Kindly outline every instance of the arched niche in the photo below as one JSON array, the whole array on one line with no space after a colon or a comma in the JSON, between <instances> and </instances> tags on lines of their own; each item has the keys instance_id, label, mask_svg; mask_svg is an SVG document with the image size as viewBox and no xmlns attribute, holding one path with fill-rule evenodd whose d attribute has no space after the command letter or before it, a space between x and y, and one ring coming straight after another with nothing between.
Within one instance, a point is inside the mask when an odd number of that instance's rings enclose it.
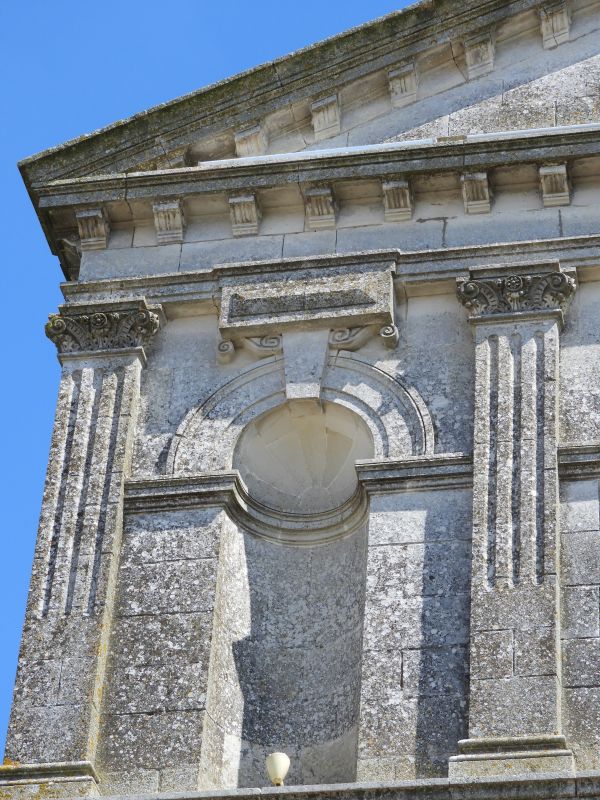
<instances>
[{"instance_id":1,"label":"arched niche","mask_svg":"<svg viewBox=\"0 0 600 800\"><path fill-rule=\"evenodd\" d=\"M166 463L166 474L181 475L231 469L235 447L242 430L251 422L270 410L286 402L282 359L274 359L247 370L222 386L185 416L171 442ZM348 352L330 358L324 374L322 400L344 406L361 418L372 434L374 458L396 458L401 456L430 454L434 452L434 427L426 405L416 390L380 369L360 360Z\"/></svg>"},{"instance_id":2,"label":"arched niche","mask_svg":"<svg viewBox=\"0 0 600 800\"><path fill-rule=\"evenodd\" d=\"M281 358L263 363L235 377L185 416L170 449L166 470L176 475L237 469L242 487L228 508L229 513L222 532L205 723L202 747L202 772L209 785L224 787L265 785L264 759L269 752L283 749L293 760L288 784L345 783L356 779L362 645L367 556L368 506L366 494L358 484L354 467L356 459L397 457L434 452L433 424L422 400L414 390L383 371L349 355L337 354L326 366L320 400L287 401Z\"/></svg>"},{"instance_id":3,"label":"arched niche","mask_svg":"<svg viewBox=\"0 0 600 800\"><path fill-rule=\"evenodd\" d=\"M285 402L255 418L245 427L238 439L233 456L233 467L238 470L250 496L258 502L283 514L317 514L333 510L345 504L358 489L355 461L372 457L374 450L373 438L367 425L362 418L345 406L331 401L294 400Z\"/></svg>"},{"instance_id":4,"label":"arched niche","mask_svg":"<svg viewBox=\"0 0 600 800\"><path fill-rule=\"evenodd\" d=\"M367 542L367 522L363 504L352 504L353 498L364 493L358 484L354 467L356 459L373 457L374 445L369 425L354 411L330 401L288 400L252 419L241 432L233 454L233 465L239 472L250 500L295 534L278 540L274 534L261 535L254 517L252 529L229 518L222 533L202 767L221 786L259 786L265 783L265 757L279 749L289 754L292 764L287 784L345 783L356 779ZM330 538L314 538L320 524Z\"/></svg>"}]
</instances>

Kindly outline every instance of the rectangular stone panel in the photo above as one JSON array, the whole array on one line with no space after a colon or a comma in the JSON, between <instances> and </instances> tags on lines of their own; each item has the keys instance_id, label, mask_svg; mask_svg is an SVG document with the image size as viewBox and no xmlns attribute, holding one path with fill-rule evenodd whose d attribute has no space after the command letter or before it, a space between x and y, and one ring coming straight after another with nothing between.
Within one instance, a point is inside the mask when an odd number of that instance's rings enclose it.
<instances>
[{"instance_id":1,"label":"rectangular stone panel","mask_svg":"<svg viewBox=\"0 0 600 800\"><path fill-rule=\"evenodd\" d=\"M576 639L563 641L563 686L568 687L600 687L600 639L595 637L590 639Z\"/></svg>"},{"instance_id":2,"label":"rectangular stone panel","mask_svg":"<svg viewBox=\"0 0 600 800\"><path fill-rule=\"evenodd\" d=\"M444 491L425 491L375 495L371 500L369 530L369 541L371 545L398 544L460 540L471 541L472 494L470 488Z\"/></svg>"},{"instance_id":3,"label":"rectangular stone panel","mask_svg":"<svg viewBox=\"0 0 600 800\"><path fill-rule=\"evenodd\" d=\"M101 747L99 754L99 764L117 765L125 772L133 768L146 768L160 769L199 761L203 718L203 712L198 710L192 711L172 711L161 713L146 713L109 715L103 719Z\"/></svg>"},{"instance_id":4,"label":"rectangular stone panel","mask_svg":"<svg viewBox=\"0 0 600 800\"><path fill-rule=\"evenodd\" d=\"M529 736L552 734L557 730L558 723L557 690L557 678L553 676L543 677L514 677L502 679L476 680L471 682L469 738L500 736L522 736L526 730Z\"/></svg>"},{"instance_id":5,"label":"rectangular stone panel","mask_svg":"<svg viewBox=\"0 0 600 800\"><path fill-rule=\"evenodd\" d=\"M168 612L195 612L212 610L214 603L214 583L216 579L216 564L214 559L199 559L193 560L151 563L147 564L129 564L121 569L120 580L122 588L119 600L118 613L123 616L146 614L158 614Z\"/></svg>"},{"instance_id":6,"label":"rectangular stone panel","mask_svg":"<svg viewBox=\"0 0 600 800\"><path fill-rule=\"evenodd\" d=\"M513 674L514 651L513 636L513 630L472 631L470 643L471 649L470 665L471 677L477 679L510 678Z\"/></svg>"},{"instance_id":7,"label":"rectangular stone panel","mask_svg":"<svg viewBox=\"0 0 600 800\"><path fill-rule=\"evenodd\" d=\"M265 324L272 330L279 330L300 323L304 325L319 324L326 320L335 321L336 327L358 324L362 325L373 324L384 325L393 322L392 264L378 270L365 268L363 272L346 272L342 275L333 273L325 274L323 270L306 270L299 274L291 273L286 276L285 291L282 291L281 276L270 282L259 281L224 285L222 290L219 329L224 336L236 334L247 336L264 334Z\"/></svg>"},{"instance_id":8,"label":"rectangular stone panel","mask_svg":"<svg viewBox=\"0 0 600 800\"><path fill-rule=\"evenodd\" d=\"M582 531L580 532L566 533L561 538L562 583L566 586L582 586L594 584L600 584L600 531Z\"/></svg>"},{"instance_id":9,"label":"rectangular stone panel","mask_svg":"<svg viewBox=\"0 0 600 800\"><path fill-rule=\"evenodd\" d=\"M561 635L563 639L584 638L596 637L600 636L600 594L598 586L582 586L580 587L564 587L562 594L562 620Z\"/></svg>"}]
</instances>

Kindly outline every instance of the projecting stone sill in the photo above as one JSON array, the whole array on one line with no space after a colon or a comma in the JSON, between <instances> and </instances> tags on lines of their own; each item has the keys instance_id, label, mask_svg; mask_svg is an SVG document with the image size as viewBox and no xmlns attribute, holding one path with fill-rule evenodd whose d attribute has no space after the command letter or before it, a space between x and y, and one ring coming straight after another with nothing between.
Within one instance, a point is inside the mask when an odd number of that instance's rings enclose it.
<instances>
[{"instance_id":1,"label":"projecting stone sill","mask_svg":"<svg viewBox=\"0 0 600 800\"><path fill-rule=\"evenodd\" d=\"M127 796L127 800L141 800L145 798L154 798L162 800L192 800L208 798L219 800L260 796L274 799L282 796L287 800L317 800L324 798L330 800L415 800L423 798L430 800L527 800L555 800L559 798L584 797L594 800L600 797L600 771L582 772L572 776L556 773L546 773L533 776L528 775L454 781L447 779L434 779L389 783L360 783L288 786L280 788L248 788L224 791L204 792L170 793L151 795Z\"/></svg>"},{"instance_id":2,"label":"projecting stone sill","mask_svg":"<svg viewBox=\"0 0 600 800\"><path fill-rule=\"evenodd\" d=\"M150 793L112 796L124 800L228 800L235 798L250 798L259 796L271 800L279 797L288 800L394 800L520 800L557 800L561 798L583 797L593 800L600 798L600 771L584 771L571 775L560 773L546 773L452 780L443 778L379 783L360 782L356 783L234 789L217 791ZM44 784L45 789L44 796L60 799L74 797L74 793L63 782L64 793L53 791L62 780L56 776L40 775L40 765L20 765L17 771L14 767L0 766L0 797L14 783ZM89 793L98 797L97 789ZM18 776L9 774L18 771ZM46 768L52 765L41 765Z\"/></svg>"}]
</instances>

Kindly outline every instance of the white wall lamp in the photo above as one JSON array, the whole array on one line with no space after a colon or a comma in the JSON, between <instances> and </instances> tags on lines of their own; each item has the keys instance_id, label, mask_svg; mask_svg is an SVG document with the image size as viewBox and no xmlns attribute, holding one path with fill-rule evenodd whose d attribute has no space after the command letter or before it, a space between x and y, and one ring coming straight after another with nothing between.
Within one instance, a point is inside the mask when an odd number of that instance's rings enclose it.
<instances>
[{"instance_id":1,"label":"white wall lamp","mask_svg":"<svg viewBox=\"0 0 600 800\"><path fill-rule=\"evenodd\" d=\"M290 760L286 753L279 752L274 752L267 756L266 761L266 767L269 778L275 786L283 786L285 777L286 777L290 767Z\"/></svg>"}]
</instances>

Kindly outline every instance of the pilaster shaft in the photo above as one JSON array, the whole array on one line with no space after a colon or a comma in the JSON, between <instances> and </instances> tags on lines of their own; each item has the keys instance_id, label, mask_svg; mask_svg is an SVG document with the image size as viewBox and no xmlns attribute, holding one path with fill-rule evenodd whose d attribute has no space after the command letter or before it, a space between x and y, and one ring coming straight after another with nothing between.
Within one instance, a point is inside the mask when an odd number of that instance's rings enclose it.
<instances>
[{"instance_id":1,"label":"pilaster shaft","mask_svg":"<svg viewBox=\"0 0 600 800\"><path fill-rule=\"evenodd\" d=\"M475 274L471 280L459 282L458 297L469 310L475 329L475 371L473 525L471 603L471 672L469 740L461 743L462 754L451 761L451 773L471 775L508 770L511 759L519 758L520 771L561 770L572 768L572 757L560 735L560 660L558 626L557 546L558 478L557 474L559 334L563 312L575 288L574 281L554 267L553 271L493 277Z\"/></svg>"},{"instance_id":2,"label":"pilaster shaft","mask_svg":"<svg viewBox=\"0 0 600 800\"><path fill-rule=\"evenodd\" d=\"M6 748L7 757L22 764L69 762L94 762L97 732L121 533L124 478L129 469L144 356L143 345L149 342L159 326L159 315L139 302L98 307L62 307L59 315L52 315L45 330L59 350L62 373L43 501L13 706Z\"/></svg>"}]
</instances>

